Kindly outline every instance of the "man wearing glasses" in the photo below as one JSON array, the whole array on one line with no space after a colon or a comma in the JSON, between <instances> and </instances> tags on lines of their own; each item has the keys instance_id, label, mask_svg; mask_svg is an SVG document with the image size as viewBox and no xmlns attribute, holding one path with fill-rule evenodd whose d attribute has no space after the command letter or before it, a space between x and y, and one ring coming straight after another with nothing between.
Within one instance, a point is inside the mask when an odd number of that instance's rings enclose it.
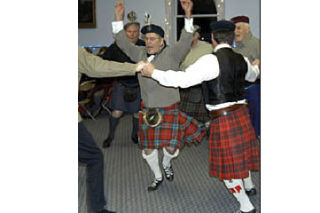
<instances>
[{"instance_id":1,"label":"man wearing glasses","mask_svg":"<svg viewBox=\"0 0 320 213\"><path fill-rule=\"evenodd\" d=\"M138 78L141 89L142 104L141 109L143 113L140 114L139 125L139 144L142 150L142 155L150 167L153 172L155 177L147 191L156 191L163 180L163 176L159 166L158 149L162 149L164 154L162 165L166 179L172 182L174 175L171 160L177 157L185 142L200 142L204 134L198 122L178 109L178 103L180 100L179 89L161 86L158 82L150 78L143 77L138 73ZM143 35L144 33L145 47L135 45L127 40L123 28L124 2L117 2L115 5L115 13L116 21L112 22L113 31L117 45L130 57L132 61L136 62L141 61L148 61L153 63L158 69L167 70L180 70L179 65L190 49L193 38L193 21L191 14L193 3L189 0L179 0L186 16L185 21L185 26L182 31L180 39L175 45L167 46L164 39L164 32L161 27L153 24L147 25L140 30Z\"/></svg>"}]
</instances>

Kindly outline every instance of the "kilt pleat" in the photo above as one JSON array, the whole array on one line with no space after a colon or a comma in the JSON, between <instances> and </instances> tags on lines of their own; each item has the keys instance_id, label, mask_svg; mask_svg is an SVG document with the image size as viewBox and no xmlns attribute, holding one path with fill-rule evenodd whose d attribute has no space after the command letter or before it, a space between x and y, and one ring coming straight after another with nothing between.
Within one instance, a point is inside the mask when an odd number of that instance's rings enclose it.
<instances>
[{"instance_id":1,"label":"kilt pleat","mask_svg":"<svg viewBox=\"0 0 320 213\"><path fill-rule=\"evenodd\" d=\"M211 121L209 144L209 170L210 175L216 176L223 180L238 179L246 178L249 174L249 170L259 170L260 166L260 162L259 145L256 139L254 130L250 120L247 106L243 106L225 116L221 116Z\"/></svg>"},{"instance_id":2,"label":"kilt pleat","mask_svg":"<svg viewBox=\"0 0 320 213\"><path fill-rule=\"evenodd\" d=\"M180 111L179 111L177 103L169 107L163 108L159 108L159 110L162 115L162 122L156 127L150 127L145 124L143 118L143 116L140 112L139 123L139 144L142 149L157 149L170 146L171 147L176 147L182 149L185 143L200 142L205 134L205 130L199 122L191 117Z\"/></svg>"},{"instance_id":3,"label":"kilt pleat","mask_svg":"<svg viewBox=\"0 0 320 213\"><path fill-rule=\"evenodd\" d=\"M188 115L203 123L204 123L210 119L208 111L205 106L205 103L203 97L202 97L200 102L195 103L188 100L189 93L188 88L186 89L181 89L180 92L180 98L179 109L184 112ZM198 94L201 95L203 94Z\"/></svg>"}]
</instances>

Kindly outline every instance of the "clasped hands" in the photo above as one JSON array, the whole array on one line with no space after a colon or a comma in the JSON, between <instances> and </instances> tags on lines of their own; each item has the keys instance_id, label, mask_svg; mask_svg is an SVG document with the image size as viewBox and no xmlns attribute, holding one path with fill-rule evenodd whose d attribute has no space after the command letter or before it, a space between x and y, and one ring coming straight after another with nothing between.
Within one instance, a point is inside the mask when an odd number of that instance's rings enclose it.
<instances>
[{"instance_id":1,"label":"clasped hands","mask_svg":"<svg viewBox=\"0 0 320 213\"><path fill-rule=\"evenodd\" d=\"M152 74L154 69L154 65L152 63L145 61L141 61L137 63L136 72L141 72L142 76L149 77L151 77Z\"/></svg>"}]
</instances>

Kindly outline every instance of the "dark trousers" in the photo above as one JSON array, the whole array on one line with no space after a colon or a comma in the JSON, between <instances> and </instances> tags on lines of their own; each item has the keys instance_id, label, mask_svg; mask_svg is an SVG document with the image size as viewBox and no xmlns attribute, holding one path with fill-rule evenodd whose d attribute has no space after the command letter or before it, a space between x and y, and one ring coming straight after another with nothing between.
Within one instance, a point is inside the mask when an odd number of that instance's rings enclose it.
<instances>
[{"instance_id":1,"label":"dark trousers","mask_svg":"<svg viewBox=\"0 0 320 213\"><path fill-rule=\"evenodd\" d=\"M248 102L249 113L250 115L250 119L255 131L256 137L260 136L260 83L255 83L245 88L245 90L244 95Z\"/></svg>"},{"instance_id":2,"label":"dark trousers","mask_svg":"<svg viewBox=\"0 0 320 213\"><path fill-rule=\"evenodd\" d=\"M87 165L87 182L88 194L90 202L91 210L96 211L102 210L106 204L104 193L103 171L104 167L103 162L103 156L102 152L95 142L92 136L85 127L83 123L78 123L78 161Z\"/></svg>"}]
</instances>

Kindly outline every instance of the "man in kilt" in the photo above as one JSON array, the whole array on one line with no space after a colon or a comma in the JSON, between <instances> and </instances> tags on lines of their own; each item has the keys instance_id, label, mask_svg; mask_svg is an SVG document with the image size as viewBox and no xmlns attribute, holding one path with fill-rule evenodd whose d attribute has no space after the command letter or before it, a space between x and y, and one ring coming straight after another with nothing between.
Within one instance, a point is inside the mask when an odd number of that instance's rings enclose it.
<instances>
[{"instance_id":1,"label":"man in kilt","mask_svg":"<svg viewBox=\"0 0 320 213\"><path fill-rule=\"evenodd\" d=\"M223 180L226 186L235 197L240 204L240 210L237 212L255 213L255 209L248 196L256 193L250 174L250 170L259 170L260 165L259 146L258 142L255 138L255 133L249 117L248 109L245 102L244 95L244 90L245 80L250 81L255 81L260 72L257 65L252 65L247 58L233 51L231 47L234 37L235 24L224 20L211 23L211 33L214 50L213 54L208 54L201 57L192 65L187 68L185 72L167 71L166 72L155 69L151 63L142 70L143 76L150 76L165 86L169 86L186 88L197 84L202 83L206 106L210 112L211 120L209 143L209 162L210 174L218 177Z\"/></svg>"},{"instance_id":2,"label":"man in kilt","mask_svg":"<svg viewBox=\"0 0 320 213\"><path fill-rule=\"evenodd\" d=\"M156 81L150 78L144 77L139 74L138 78L141 90L141 94L142 102L141 109L144 114L140 114L139 129L139 144L142 149L142 155L150 167L155 176L153 181L147 191L152 191L157 190L163 179L162 173L160 169L158 155L158 149L162 149L164 154L162 166L167 180L172 181L174 176L171 160L177 157L185 142L201 141L204 134L200 125L196 120L179 111L178 106L180 100L178 88L170 88L162 86ZM115 6L115 13L116 21L112 23L114 33L117 45L135 62L142 61L152 61L157 68L165 70L173 69L174 70L179 70L179 64L183 59L190 48L193 35L193 19L191 18L192 2L189 0L180 0L182 7L186 13L185 23L185 27L182 31L180 39L175 45L168 47L164 40L164 32L161 27L153 24L147 25L142 28L141 33L144 34L145 47L134 45L128 41L122 28L123 24L124 2L117 2Z\"/></svg>"},{"instance_id":3,"label":"man in kilt","mask_svg":"<svg viewBox=\"0 0 320 213\"><path fill-rule=\"evenodd\" d=\"M179 109L184 112L188 115L203 123L204 124L210 120L208 111L205 107L201 86L201 83L188 88L180 89L180 98L181 100L179 104ZM193 41L191 45L191 48L187 55L181 63L180 67L183 71L192 64L200 57L203 55L208 54L213 52L213 48L211 44L205 41L199 40L201 28L197 25L193 25L195 29L193 37Z\"/></svg>"},{"instance_id":4,"label":"man in kilt","mask_svg":"<svg viewBox=\"0 0 320 213\"><path fill-rule=\"evenodd\" d=\"M139 116L139 111L141 103L141 99L139 83L137 77L138 76L127 76L123 77L119 77L114 81L113 89L111 99L109 106L112 110L111 114L109 118L109 134L107 138L103 141L103 147L106 148L110 146L114 138L115 130L120 118L124 112L133 113L132 122L132 129L131 138L133 143L138 143ZM120 62L125 62L134 63L117 45L115 41L102 56L103 59L115 61ZM126 24L124 27L127 39L134 44L140 46L144 46L144 41L139 38L140 23L134 21Z\"/></svg>"}]
</instances>

